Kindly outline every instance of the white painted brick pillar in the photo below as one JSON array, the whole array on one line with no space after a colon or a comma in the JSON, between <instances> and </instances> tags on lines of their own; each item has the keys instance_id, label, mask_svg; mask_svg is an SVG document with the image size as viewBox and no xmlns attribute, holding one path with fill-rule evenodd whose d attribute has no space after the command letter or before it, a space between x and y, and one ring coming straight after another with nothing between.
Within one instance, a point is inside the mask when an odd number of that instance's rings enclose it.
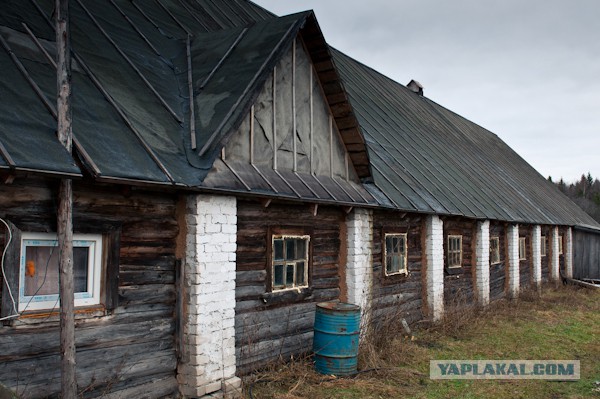
<instances>
[{"instance_id":1,"label":"white painted brick pillar","mask_svg":"<svg viewBox=\"0 0 600 399\"><path fill-rule=\"evenodd\" d=\"M490 234L489 230L490 224L489 220L477 222L476 245L476 261L475 270L476 292L478 304L482 306L486 306L489 304L490 286L490 261L489 257L490 253Z\"/></svg>"},{"instance_id":2,"label":"white painted brick pillar","mask_svg":"<svg viewBox=\"0 0 600 399\"><path fill-rule=\"evenodd\" d=\"M348 302L361 306L361 324L365 327L368 323L368 316L370 313L372 286L373 267L372 258L373 234L373 218L371 210L358 208L354 208L353 210L347 217L346 223L347 227L347 254L346 275L347 297Z\"/></svg>"},{"instance_id":3,"label":"white painted brick pillar","mask_svg":"<svg viewBox=\"0 0 600 399\"><path fill-rule=\"evenodd\" d=\"M443 222L437 215L427 216L426 222L425 255L425 268L427 287L427 303L429 315L433 320L440 320L444 312L444 265L443 242Z\"/></svg>"},{"instance_id":4,"label":"white painted brick pillar","mask_svg":"<svg viewBox=\"0 0 600 399\"><path fill-rule=\"evenodd\" d=\"M557 282L560 280L559 270L560 266L559 259L559 231L558 226L551 227L550 241L551 245L550 270L550 281Z\"/></svg>"},{"instance_id":5,"label":"white painted brick pillar","mask_svg":"<svg viewBox=\"0 0 600 399\"><path fill-rule=\"evenodd\" d=\"M541 265L541 226L535 224L532 231L532 256L533 272L532 279L533 285L539 289L541 285L542 274Z\"/></svg>"},{"instance_id":6,"label":"white painted brick pillar","mask_svg":"<svg viewBox=\"0 0 600 399\"><path fill-rule=\"evenodd\" d=\"M178 379L183 397L199 398L212 393L216 397L236 396L236 392L240 392L241 382L235 375L236 369L234 320L235 314L236 240L237 230L237 207L235 197L204 195L191 195L187 198L185 219L186 223L186 247L184 273L184 324L182 336L183 346L182 360L178 369Z\"/></svg>"},{"instance_id":7,"label":"white painted brick pillar","mask_svg":"<svg viewBox=\"0 0 600 399\"><path fill-rule=\"evenodd\" d=\"M519 229L518 225L510 225L507 229L507 282L507 296L510 298L514 298L518 297L519 289Z\"/></svg>"},{"instance_id":8,"label":"white painted brick pillar","mask_svg":"<svg viewBox=\"0 0 600 399\"><path fill-rule=\"evenodd\" d=\"M564 252L565 266L565 277L572 278L573 276L573 238L572 227L568 227L566 234L566 247Z\"/></svg>"}]
</instances>

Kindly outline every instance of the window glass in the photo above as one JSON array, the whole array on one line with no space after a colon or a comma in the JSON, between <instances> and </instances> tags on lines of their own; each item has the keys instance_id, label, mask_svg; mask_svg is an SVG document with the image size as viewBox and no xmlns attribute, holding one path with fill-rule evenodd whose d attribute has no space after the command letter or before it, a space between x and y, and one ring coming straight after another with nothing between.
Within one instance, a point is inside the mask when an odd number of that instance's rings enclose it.
<instances>
[{"instance_id":1,"label":"window glass","mask_svg":"<svg viewBox=\"0 0 600 399\"><path fill-rule=\"evenodd\" d=\"M449 235L447 243L447 260L448 262L447 267L452 268L456 268L461 267L462 263L462 236L458 235Z\"/></svg>"},{"instance_id":2,"label":"window glass","mask_svg":"<svg viewBox=\"0 0 600 399\"><path fill-rule=\"evenodd\" d=\"M547 246L546 240L546 236L541 236L540 248L541 256L546 256L546 244Z\"/></svg>"},{"instance_id":3,"label":"window glass","mask_svg":"<svg viewBox=\"0 0 600 399\"><path fill-rule=\"evenodd\" d=\"M492 264L499 263L500 261L499 241L499 237L492 237L490 240L490 261Z\"/></svg>"},{"instance_id":4,"label":"window glass","mask_svg":"<svg viewBox=\"0 0 600 399\"><path fill-rule=\"evenodd\" d=\"M526 258L526 238L524 237L520 237L519 240L519 260L525 260Z\"/></svg>"},{"instance_id":5,"label":"window glass","mask_svg":"<svg viewBox=\"0 0 600 399\"><path fill-rule=\"evenodd\" d=\"M37 233L23 233L21 244L20 277L19 288L19 311L49 309L58 307L59 279L59 258L58 243L55 234ZM102 235L81 235L75 234L73 238L73 259L75 306L91 305L100 303L100 280L102 264Z\"/></svg>"},{"instance_id":6,"label":"window glass","mask_svg":"<svg viewBox=\"0 0 600 399\"><path fill-rule=\"evenodd\" d=\"M385 262L385 274L390 275L402 273L407 273L407 259L406 234L385 234L385 254L384 258Z\"/></svg>"},{"instance_id":7,"label":"window glass","mask_svg":"<svg viewBox=\"0 0 600 399\"><path fill-rule=\"evenodd\" d=\"M272 290L280 290L307 286L308 282L308 271L307 267L308 261L308 250L309 236L273 236L273 249L272 260L273 264L272 277Z\"/></svg>"}]
</instances>

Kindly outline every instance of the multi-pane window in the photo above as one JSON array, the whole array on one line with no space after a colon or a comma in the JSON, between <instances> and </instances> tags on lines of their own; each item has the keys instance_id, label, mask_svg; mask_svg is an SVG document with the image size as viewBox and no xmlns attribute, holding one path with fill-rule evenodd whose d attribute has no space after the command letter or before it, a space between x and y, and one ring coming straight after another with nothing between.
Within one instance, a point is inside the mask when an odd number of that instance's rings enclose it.
<instances>
[{"instance_id":1,"label":"multi-pane window","mask_svg":"<svg viewBox=\"0 0 600 399\"><path fill-rule=\"evenodd\" d=\"M462 266L462 235L448 235L447 242L447 268L457 268Z\"/></svg>"},{"instance_id":2,"label":"multi-pane window","mask_svg":"<svg viewBox=\"0 0 600 399\"><path fill-rule=\"evenodd\" d=\"M407 274L407 234L385 234L385 275L403 274Z\"/></svg>"},{"instance_id":3,"label":"multi-pane window","mask_svg":"<svg viewBox=\"0 0 600 399\"><path fill-rule=\"evenodd\" d=\"M547 246L546 236L541 235L543 236L541 236L540 248L540 252L542 257L546 256L546 244Z\"/></svg>"},{"instance_id":4,"label":"multi-pane window","mask_svg":"<svg viewBox=\"0 0 600 399\"><path fill-rule=\"evenodd\" d=\"M19 311L59 308L59 256L58 243L56 234L36 233L23 233L21 243L19 283L19 298L18 305ZM89 234L73 234L73 259L75 306L95 305L100 303L100 286L102 263L102 236Z\"/></svg>"},{"instance_id":5,"label":"multi-pane window","mask_svg":"<svg viewBox=\"0 0 600 399\"><path fill-rule=\"evenodd\" d=\"M490 262L491 264L495 264L500 262L500 254L499 241L499 237L492 237L490 240Z\"/></svg>"},{"instance_id":6,"label":"multi-pane window","mask_svg":"<svg viewBox=\"0 0 600 399\"><path fill-rule=\"evenodd\" d=\"M525 260L526 258L526 238L524 237L519 237L519 260Z\"/></svg>"},{"instance_id":7,"label":"multi-pane window","mask_svg":"<svg viewBox=\"0 0 600 399\"><path fill-rule=\"evenodd\" d=\"M559 235L558 244L558 254L561 255L563 254L563 236L561 235Z\"/></svg>"},{"instance_id":8,"label":"multi-pane window","mask_svg":"<svg viewBox=\"0 0 600 399\"><path fill-rule=\"evenodd\" d=\"M273 236L272 241L272 290L281 290L308 286L308 256L310 236L284 236Z\"/></svg>"}]
</instances>

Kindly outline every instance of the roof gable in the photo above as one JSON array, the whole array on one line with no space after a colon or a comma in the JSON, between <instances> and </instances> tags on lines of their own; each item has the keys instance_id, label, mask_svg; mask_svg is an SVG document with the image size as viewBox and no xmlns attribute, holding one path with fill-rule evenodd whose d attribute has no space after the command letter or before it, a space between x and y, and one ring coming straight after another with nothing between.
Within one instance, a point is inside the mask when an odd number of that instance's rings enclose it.
<instances>
[{"instance_id":1,"label":"roof gable","mask_svg":"<svg viewBox=\"0 0 600 399\"><path fill-rule=\"evenodd\" d=\"M294 198L353 204L375 204L376 202L362 186L336 124L311 60L300 35L290 45L274 67L240 125L230 136L204 182L205 186L219 188L235 187L243 191L266 194L267 193Z\"/></svg>"}]
</instances>

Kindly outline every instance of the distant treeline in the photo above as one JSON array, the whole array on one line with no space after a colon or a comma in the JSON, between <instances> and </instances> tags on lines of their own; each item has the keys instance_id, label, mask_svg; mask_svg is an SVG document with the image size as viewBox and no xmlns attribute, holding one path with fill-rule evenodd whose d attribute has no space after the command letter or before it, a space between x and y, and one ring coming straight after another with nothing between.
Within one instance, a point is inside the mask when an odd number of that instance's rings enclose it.
<instances>
[{"instance_id":1,"label":"distant treeline","mask_svg":"<svg viewBox=\"0 0 600 399\"><path fill-rule=\"evenodd\" d=\"M596 221L600 222L600 182L597 178L593 178L589 172L587 175L583 174L578 182L568 184L561 178L559 182L554 182L561 191L571 199L587 213L593 217ZM552 178L548 177L549 182L553 182Z\"/></svg>"}]
</instances>

